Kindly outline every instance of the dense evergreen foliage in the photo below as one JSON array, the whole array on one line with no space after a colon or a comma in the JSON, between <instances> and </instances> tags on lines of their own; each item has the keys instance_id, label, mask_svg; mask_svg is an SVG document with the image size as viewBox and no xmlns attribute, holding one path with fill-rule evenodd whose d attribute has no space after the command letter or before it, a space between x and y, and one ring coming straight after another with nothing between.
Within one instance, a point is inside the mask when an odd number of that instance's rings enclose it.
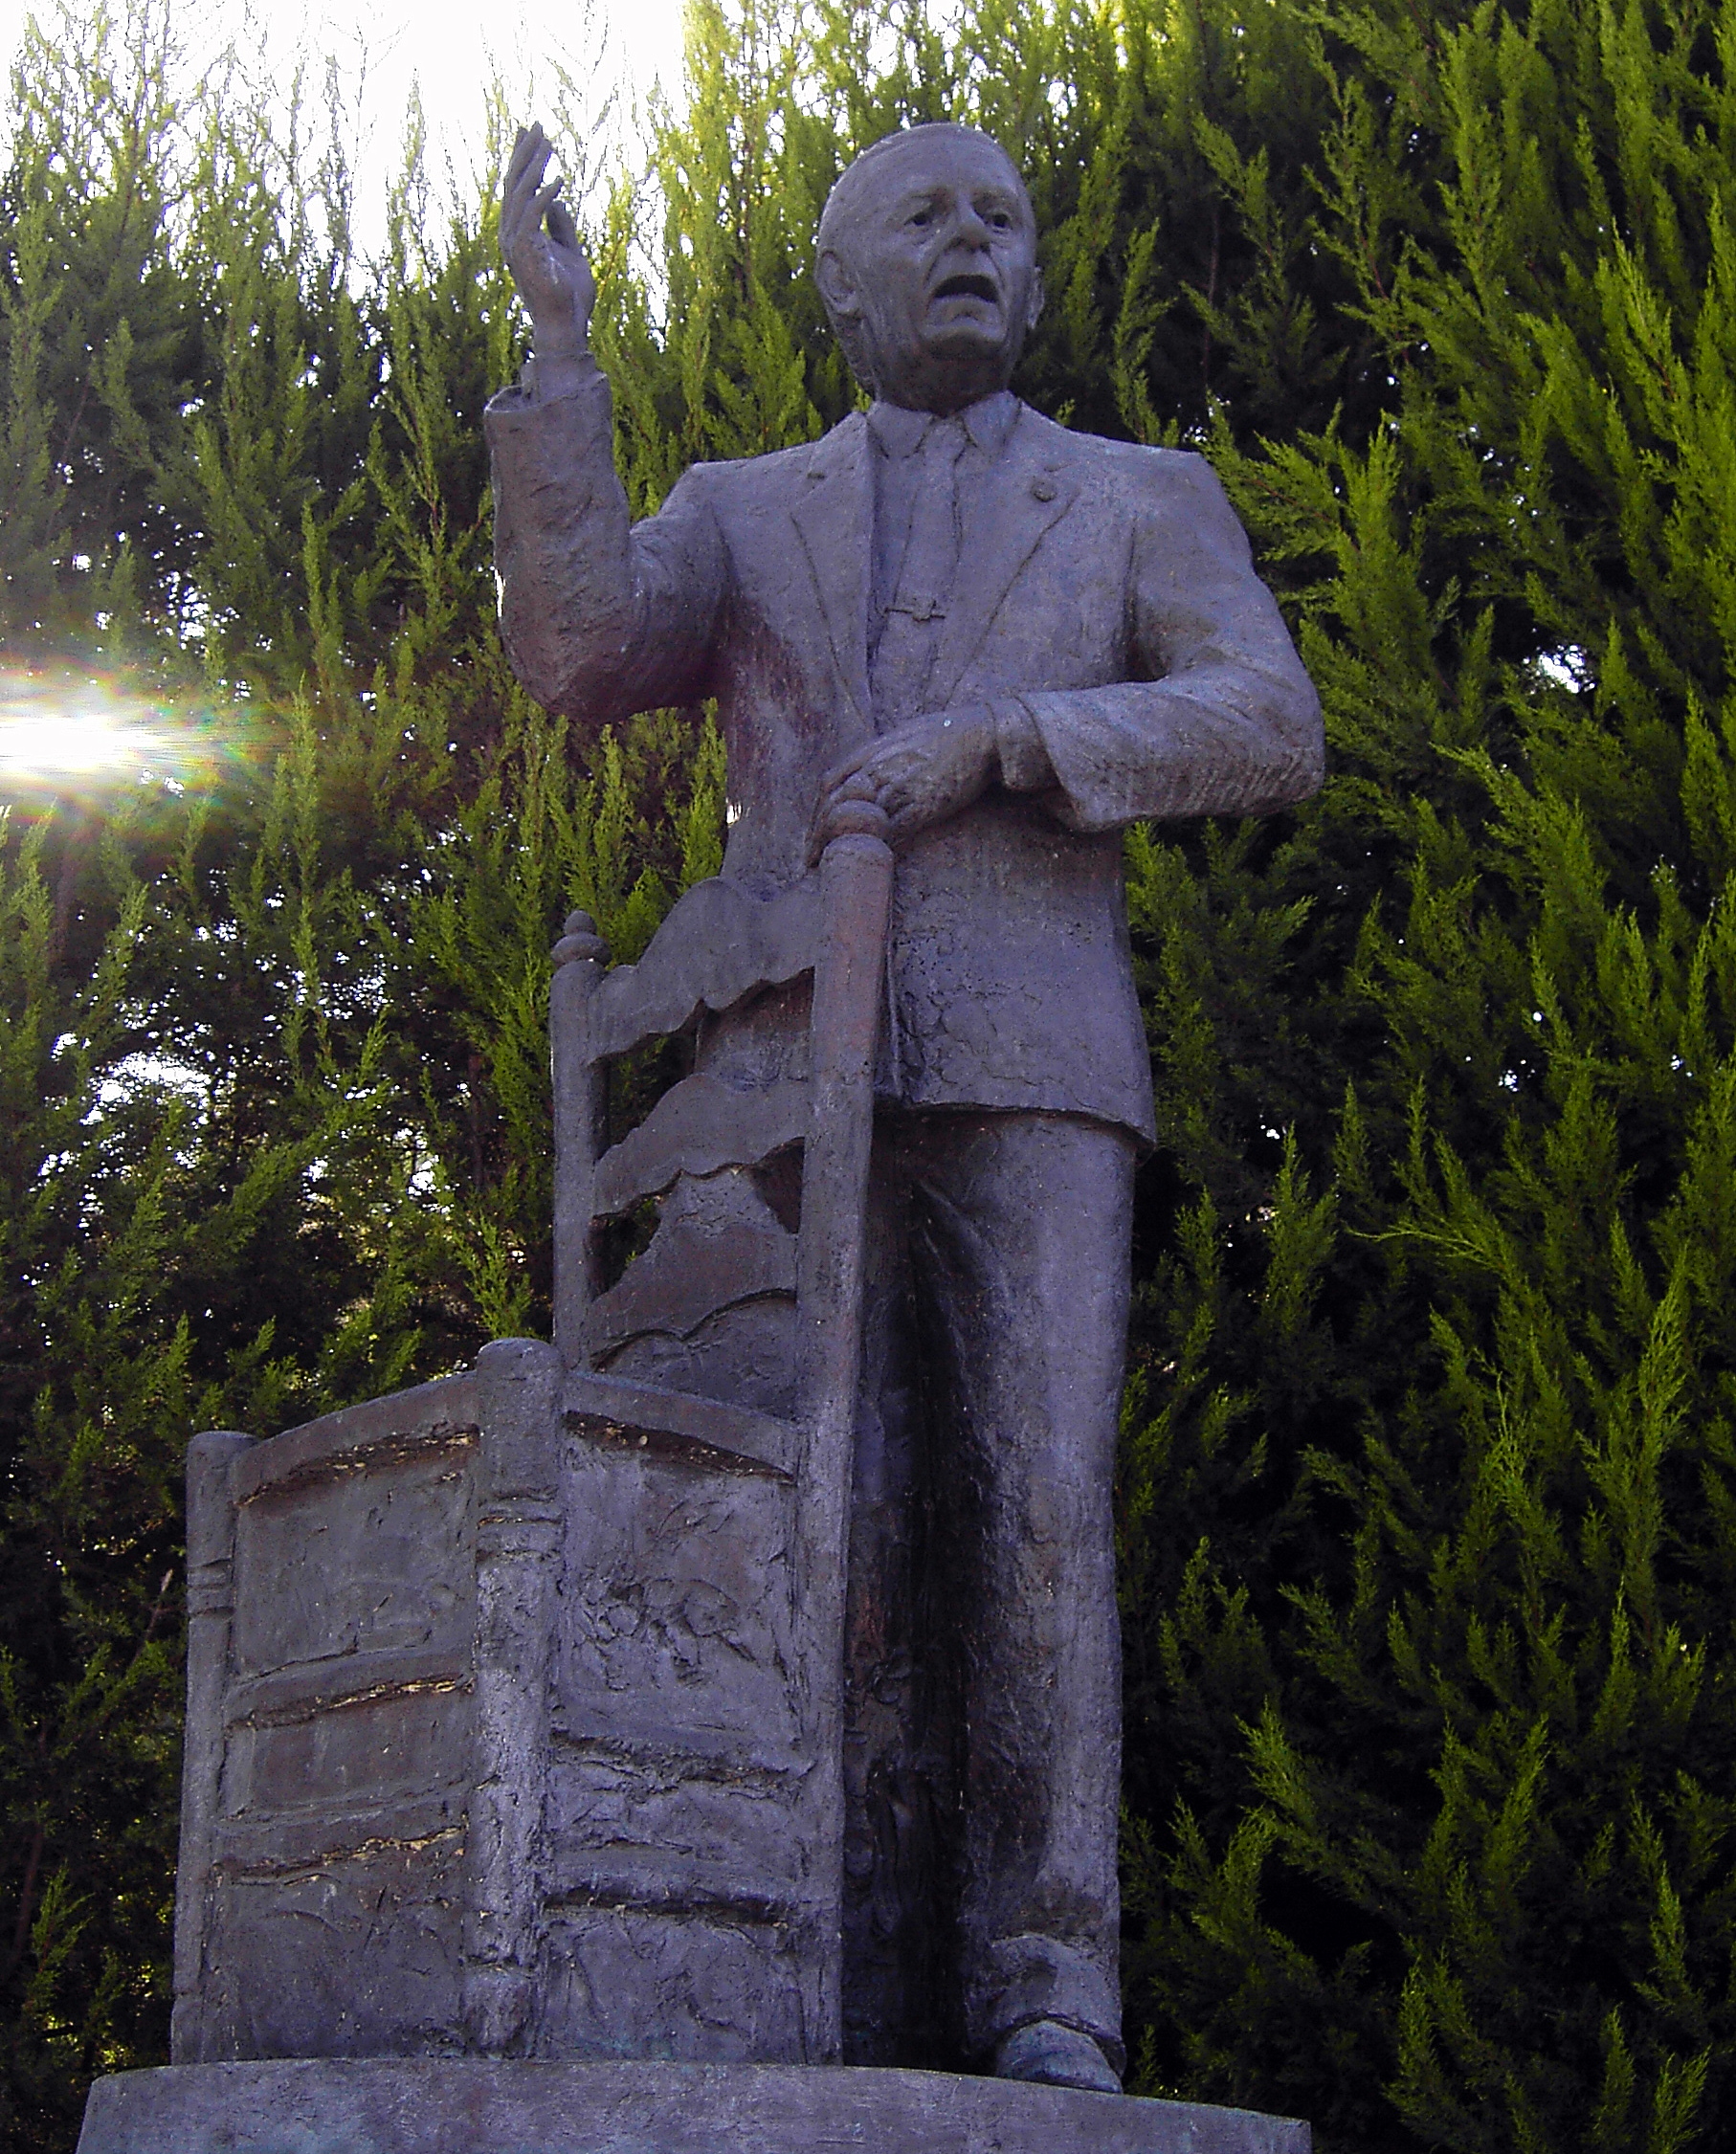
<instances>
[{"instance_id":1,"label":"dense evergreen foliage","mask_svg":"<svg viewBox=\"0 0 1736 2154\"><path fill-rule=\"evenodd\" d=\"M1325 699L1333 760L1323 798L1278 824L1131 833L1129 880L1165 1143L1145 1172L1123 1493L1127 1666L1127 1994L1138 2087L1307 2114L1324 2154L1689 2154L1736 2135L1736 0L969 0L947 32L896 0L696 0L687 118L655 122L643 171L588 194L629 492L650 509L685 462L804 439L849 405L807 266L817 206L853 149L905 118L976 118L1021 157L1043 222L1050 307L1019 386L1076 427L1207 448L1247 522ZM88 2075L164 2054L176 1784L179 1457L195 1427L271 1428L456 1364L488 1336L546 1321L545 951L565 908L584 902L630 957L681 883L716 866L724 773L701 712L652 714L616 739L571 741L517 692L494 638L480 405L519 350L484 209L440 204L411 159L382 261L354 258L344 160L223 71L182 87L168 22L148 6L114 26L78 10L26 47L15 83L0 250L0 691L10 711L105 699L157 716L149 776L46 784L10 768L0 851L0 2138L70 2148Z\"/></svg>"}]
</instances>

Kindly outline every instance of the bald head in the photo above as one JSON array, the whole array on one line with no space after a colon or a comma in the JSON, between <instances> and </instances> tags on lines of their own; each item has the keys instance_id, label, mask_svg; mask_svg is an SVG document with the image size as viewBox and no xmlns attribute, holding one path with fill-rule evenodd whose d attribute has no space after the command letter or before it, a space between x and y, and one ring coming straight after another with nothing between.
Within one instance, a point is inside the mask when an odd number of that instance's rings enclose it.
<instances>
[{"instance_id":1,"label":"bald head","mask_svg":"<svg viewBox=\"0 0 1736 2154\"><path fill-rule=\"evenodd\" d=\"M901 131L872 144L841 175L825 205L816 237L816 273L832 323L858 378L878 396L919 409L953 411L1006 385L1041 303L1034 214L1021 178L1006 152L986 134L955 124L931 124Z\"/></svg>"},{"instance_id":2,"label":"bald head","mask_svg":"<svg viewBox=\"0 0 1736 2154\"><path fill-rule=\"evenodd\" d=\"M924 167L935 152L963 147L968 153L985 155L995 164L1024 203L1027 216L1032 217L1028 194L1016 167L998 143L981 131L951 122L938 122L900 130L872 144L844 169L826 199L816 233L816 255L848 247L850 233L863 208L870 205L905 171Z\"/></svg>"}]
</instances>

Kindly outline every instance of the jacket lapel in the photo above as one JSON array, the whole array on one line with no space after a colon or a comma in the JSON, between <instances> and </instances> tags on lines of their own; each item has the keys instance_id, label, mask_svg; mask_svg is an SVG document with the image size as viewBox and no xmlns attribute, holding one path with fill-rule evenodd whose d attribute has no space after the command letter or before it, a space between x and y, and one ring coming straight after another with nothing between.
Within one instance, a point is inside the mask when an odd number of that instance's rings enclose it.
<instances>
[{"instance_id":1,"label":"jacket lapel","mask_svg":"<svg viewBox=\"0 0 1736 2154\"><path fill-rule=\"evenodd\" d=\"M840 423L813 445L799 494L791 508L825 622L835 669L865 731L873 730L866 659L868 586L872 541L872 502L865 421L857 413Z\"/></svg>"},{"instance_id":2,"label":"jacket lapel","mask_svg":"<svg viewBox=\"0 0 1736 2154\"><path fill-rule=\"evenodd\" d=\"M1020 445L1020 434L1028 431L1016 422L1002 453L982 483L968 489L963 506L960 562L930 679L930 706L945 709L980 645L1011 586L1052 526L1072 507L1079 486L1062 457Z\"/></svg>"}]
</instances>

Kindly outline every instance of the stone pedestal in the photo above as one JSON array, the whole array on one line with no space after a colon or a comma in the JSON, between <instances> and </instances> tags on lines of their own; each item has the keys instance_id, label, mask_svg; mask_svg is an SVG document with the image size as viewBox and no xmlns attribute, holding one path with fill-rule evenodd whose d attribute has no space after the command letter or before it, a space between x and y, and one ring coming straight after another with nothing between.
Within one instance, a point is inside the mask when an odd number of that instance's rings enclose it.
<instances>
[{"instance_id":1,"label":"stone pedestal","mask_svg":"<svg viewBox=\"0 0 1736 2154\"><path fill-rule=\"evenodd\" d=\"M1311 2154L1307 2124L1232 2109L1122 2098L932 2073L837 2067L398 2060L297 2060L220 2064L127 2073L97 2081L90 2097L78 2154L803 2154L857 2147L878 2154Z\"/></svg>"}]
</instances>

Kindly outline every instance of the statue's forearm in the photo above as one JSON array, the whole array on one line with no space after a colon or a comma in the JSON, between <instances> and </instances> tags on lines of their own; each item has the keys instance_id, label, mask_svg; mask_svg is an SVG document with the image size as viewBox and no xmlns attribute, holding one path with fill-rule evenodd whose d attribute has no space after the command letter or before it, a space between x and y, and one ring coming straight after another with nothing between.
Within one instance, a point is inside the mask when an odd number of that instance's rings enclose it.
<instances>
[{"instance_id":1,"label":"statue's forearm","mask_svg":"<svg viewBox=\"0 0 1736 2154\"><path fill-rule=\"evenodd\" d=\"M534 403L549 402L580 392L601 374L593 357L587 345L539 338L535 353L527 360L522 373L522 391Z\"/></svg>"},{"instance_id":2,"label":"statue's forearm","mask_svg":"<svg viewBox=\"0 0 1736 2154\"><path fill-rule=\"evenodd\" d=\"M537 700L596 725L640 709L692 699L705 669L723 581L722 552L710 518L679 491L660 515L634 527L613 458L612 402L607 381L587 352L533 359L520 387L493 399L486 415L496 502L496 560L502 635L516 673Z\"/></svg>"},{"instance_id":3,"label":"statue's forearm","mask_svg":"<svg viewBox=\"0 0 1736 2154\"><path fill-rule=\"evenodd\" d=\"M1246 536L1204 460L1189 457L1154 461L1147 470L1133 548L1127 599L1139 678L1093 687L1021 695L1064 800L1055 810L1060 820L1079 830L1102 830L1141 819L1264 813L1306 798L1319 788L1324 766L1320 703L1270 593L1254 573Z\"/></svg>"},{"instance_id":4,"label":"statue's forearm","mask_svg":"<svg viewBox=\"0 0 1736 2154\"><path fill-rule=\"evenodd\" d=\"M1055 784L1063 797L1055 812L1070 828L1102 831L1140 820L1267 813L1311 796L1322 781L1324 744L1318 704L1308 684L1227 667L1162 680L1038 693L1021 699L1042 735Z\"/></svg>"}]
</instances>

